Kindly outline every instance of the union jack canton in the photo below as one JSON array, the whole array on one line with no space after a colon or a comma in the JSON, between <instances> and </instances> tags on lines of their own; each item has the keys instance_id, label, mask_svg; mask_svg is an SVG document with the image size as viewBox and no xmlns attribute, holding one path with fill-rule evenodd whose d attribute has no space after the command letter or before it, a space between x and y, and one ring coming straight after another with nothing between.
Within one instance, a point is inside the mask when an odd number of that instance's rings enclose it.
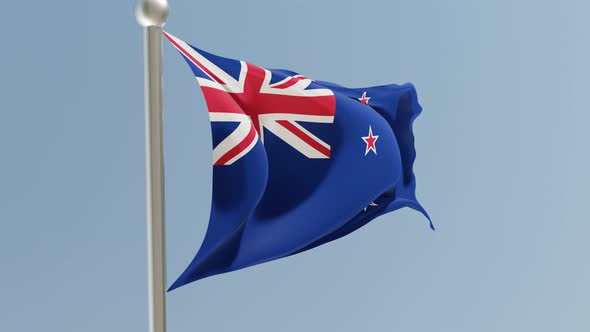
<instances>
[{"instance_id":1,"label":"union jack canton","mask_svg":"<svg viewBox=\"0 0 590 332\"><path fill-rule=\"evenodd\" d=\"M214 148L213 153L214 165L230 165L240 159L252 149L259 138L264 142L264 128L278 137L308 158L321 159L330 157L330 146L296 122L298 121L314 123L333 123L335 111L335 95L330 89L310 87L312 81L302 75L295 74L290 76L276 75L274 81L272 71L239 60L239 70L237 78L224 70L205 57L204 52L196 50L183 41L165 32L166 37L191 64L199 70L201 75L197 75L197 80L201 87L208 103L210 121L215 122L238 122L238 127L227 138ZM280 76L280 81L274 82Z\"/></svg>"}]
</instances>

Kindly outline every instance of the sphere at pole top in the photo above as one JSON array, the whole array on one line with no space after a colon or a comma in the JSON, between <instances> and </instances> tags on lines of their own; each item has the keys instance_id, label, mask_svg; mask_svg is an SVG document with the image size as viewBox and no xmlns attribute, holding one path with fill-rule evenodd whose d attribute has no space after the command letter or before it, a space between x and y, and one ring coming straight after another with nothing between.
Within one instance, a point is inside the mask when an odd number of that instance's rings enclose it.
<instances>
[{"instance_id":1,"label":"sphere at pole top","mask_svg":"<svg viewBox=\"0 0 590 332\"><path fill-rule=\"evenodd\" d=\"M162 27L165 23L168 16L169 11L168 2L167 0L139 0L136 9L136 17L140 25L145 27L156 26Z\"/></svg>"}]
</instances>

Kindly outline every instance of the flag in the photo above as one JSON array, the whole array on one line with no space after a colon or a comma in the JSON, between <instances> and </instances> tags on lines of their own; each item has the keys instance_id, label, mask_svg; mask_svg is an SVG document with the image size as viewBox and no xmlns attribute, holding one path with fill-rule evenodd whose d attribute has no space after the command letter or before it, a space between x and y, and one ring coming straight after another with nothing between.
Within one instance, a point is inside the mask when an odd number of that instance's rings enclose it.
<instances>
[{"instance_id":1,"label":"flag","mask_svg":"<svg viewBox=\"0 0 590 332\"><path fill-rule=\"evenodd\" d=\"M206 277L227 272L303 252L351 233L382 214L404 207L415 209L430 219L416 198L413 168L415 154L412 124L421 111L415 89L411 84L378 86L353 89L307 77L288 70L267 69L245 62L217 56L194 47L167 32L164 37L179 51L194 73L207 103L212 132L213 150L213 191L209 225L201 247L188 267L172 285L169 290Z\"/></svg>"}]
</instances>

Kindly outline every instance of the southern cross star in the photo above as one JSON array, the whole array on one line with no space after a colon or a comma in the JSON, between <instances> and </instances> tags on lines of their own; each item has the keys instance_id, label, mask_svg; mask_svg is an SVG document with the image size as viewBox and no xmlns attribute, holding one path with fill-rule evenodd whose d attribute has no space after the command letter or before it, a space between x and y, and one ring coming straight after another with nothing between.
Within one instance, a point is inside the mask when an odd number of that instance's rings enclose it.
<instances>
[{"instance_id":1,"label":"southern cross star","mask_svg":"<svg viewBox=\"0 0 590 332\"><path fill-rule=\"evenodd\" d=\"M366 91L365 91L360 98L356 98L364 104L366 105L370 105L368 103L371 97L367 97L366 95Z\"/></svg>"},{"instance_id":2,"label":"southern cross star","mask_svg":"<svg viewBox=\"0 0 590 332\"><path fill-rule=\"evenodd\" d=\"M367 144L365 153L365 157L367 155L369 151L373 151L375 155L377 154L376 147L375 143L379 137L378 135L373 135L371 126L370 125L368 136L364 137L361 137L365 142Z\"/></svg>"}]
</instances>

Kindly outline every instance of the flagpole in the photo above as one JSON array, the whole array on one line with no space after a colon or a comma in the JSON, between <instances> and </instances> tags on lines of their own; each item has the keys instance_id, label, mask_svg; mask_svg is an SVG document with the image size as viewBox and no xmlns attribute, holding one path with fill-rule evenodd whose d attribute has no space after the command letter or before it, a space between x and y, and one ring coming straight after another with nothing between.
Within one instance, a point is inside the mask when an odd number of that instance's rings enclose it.
<instances>
[{"instance_id":1,"label":"flagpole","mask_svg":"<svg viewBox=\"0 0 590 332\"><path fill-rule=\"evenodd\" d=\"M137 22L144 28L145 75L145 107L146 129L146 171L147 208L146 219L147 223L148 285L149 332L166 332L166 287L165 242L164 211L164 181L163 158L162 117L162 30L168 15L168 4L166 0L138 0L136 11Z\"/></svg>"}]
</instances>

